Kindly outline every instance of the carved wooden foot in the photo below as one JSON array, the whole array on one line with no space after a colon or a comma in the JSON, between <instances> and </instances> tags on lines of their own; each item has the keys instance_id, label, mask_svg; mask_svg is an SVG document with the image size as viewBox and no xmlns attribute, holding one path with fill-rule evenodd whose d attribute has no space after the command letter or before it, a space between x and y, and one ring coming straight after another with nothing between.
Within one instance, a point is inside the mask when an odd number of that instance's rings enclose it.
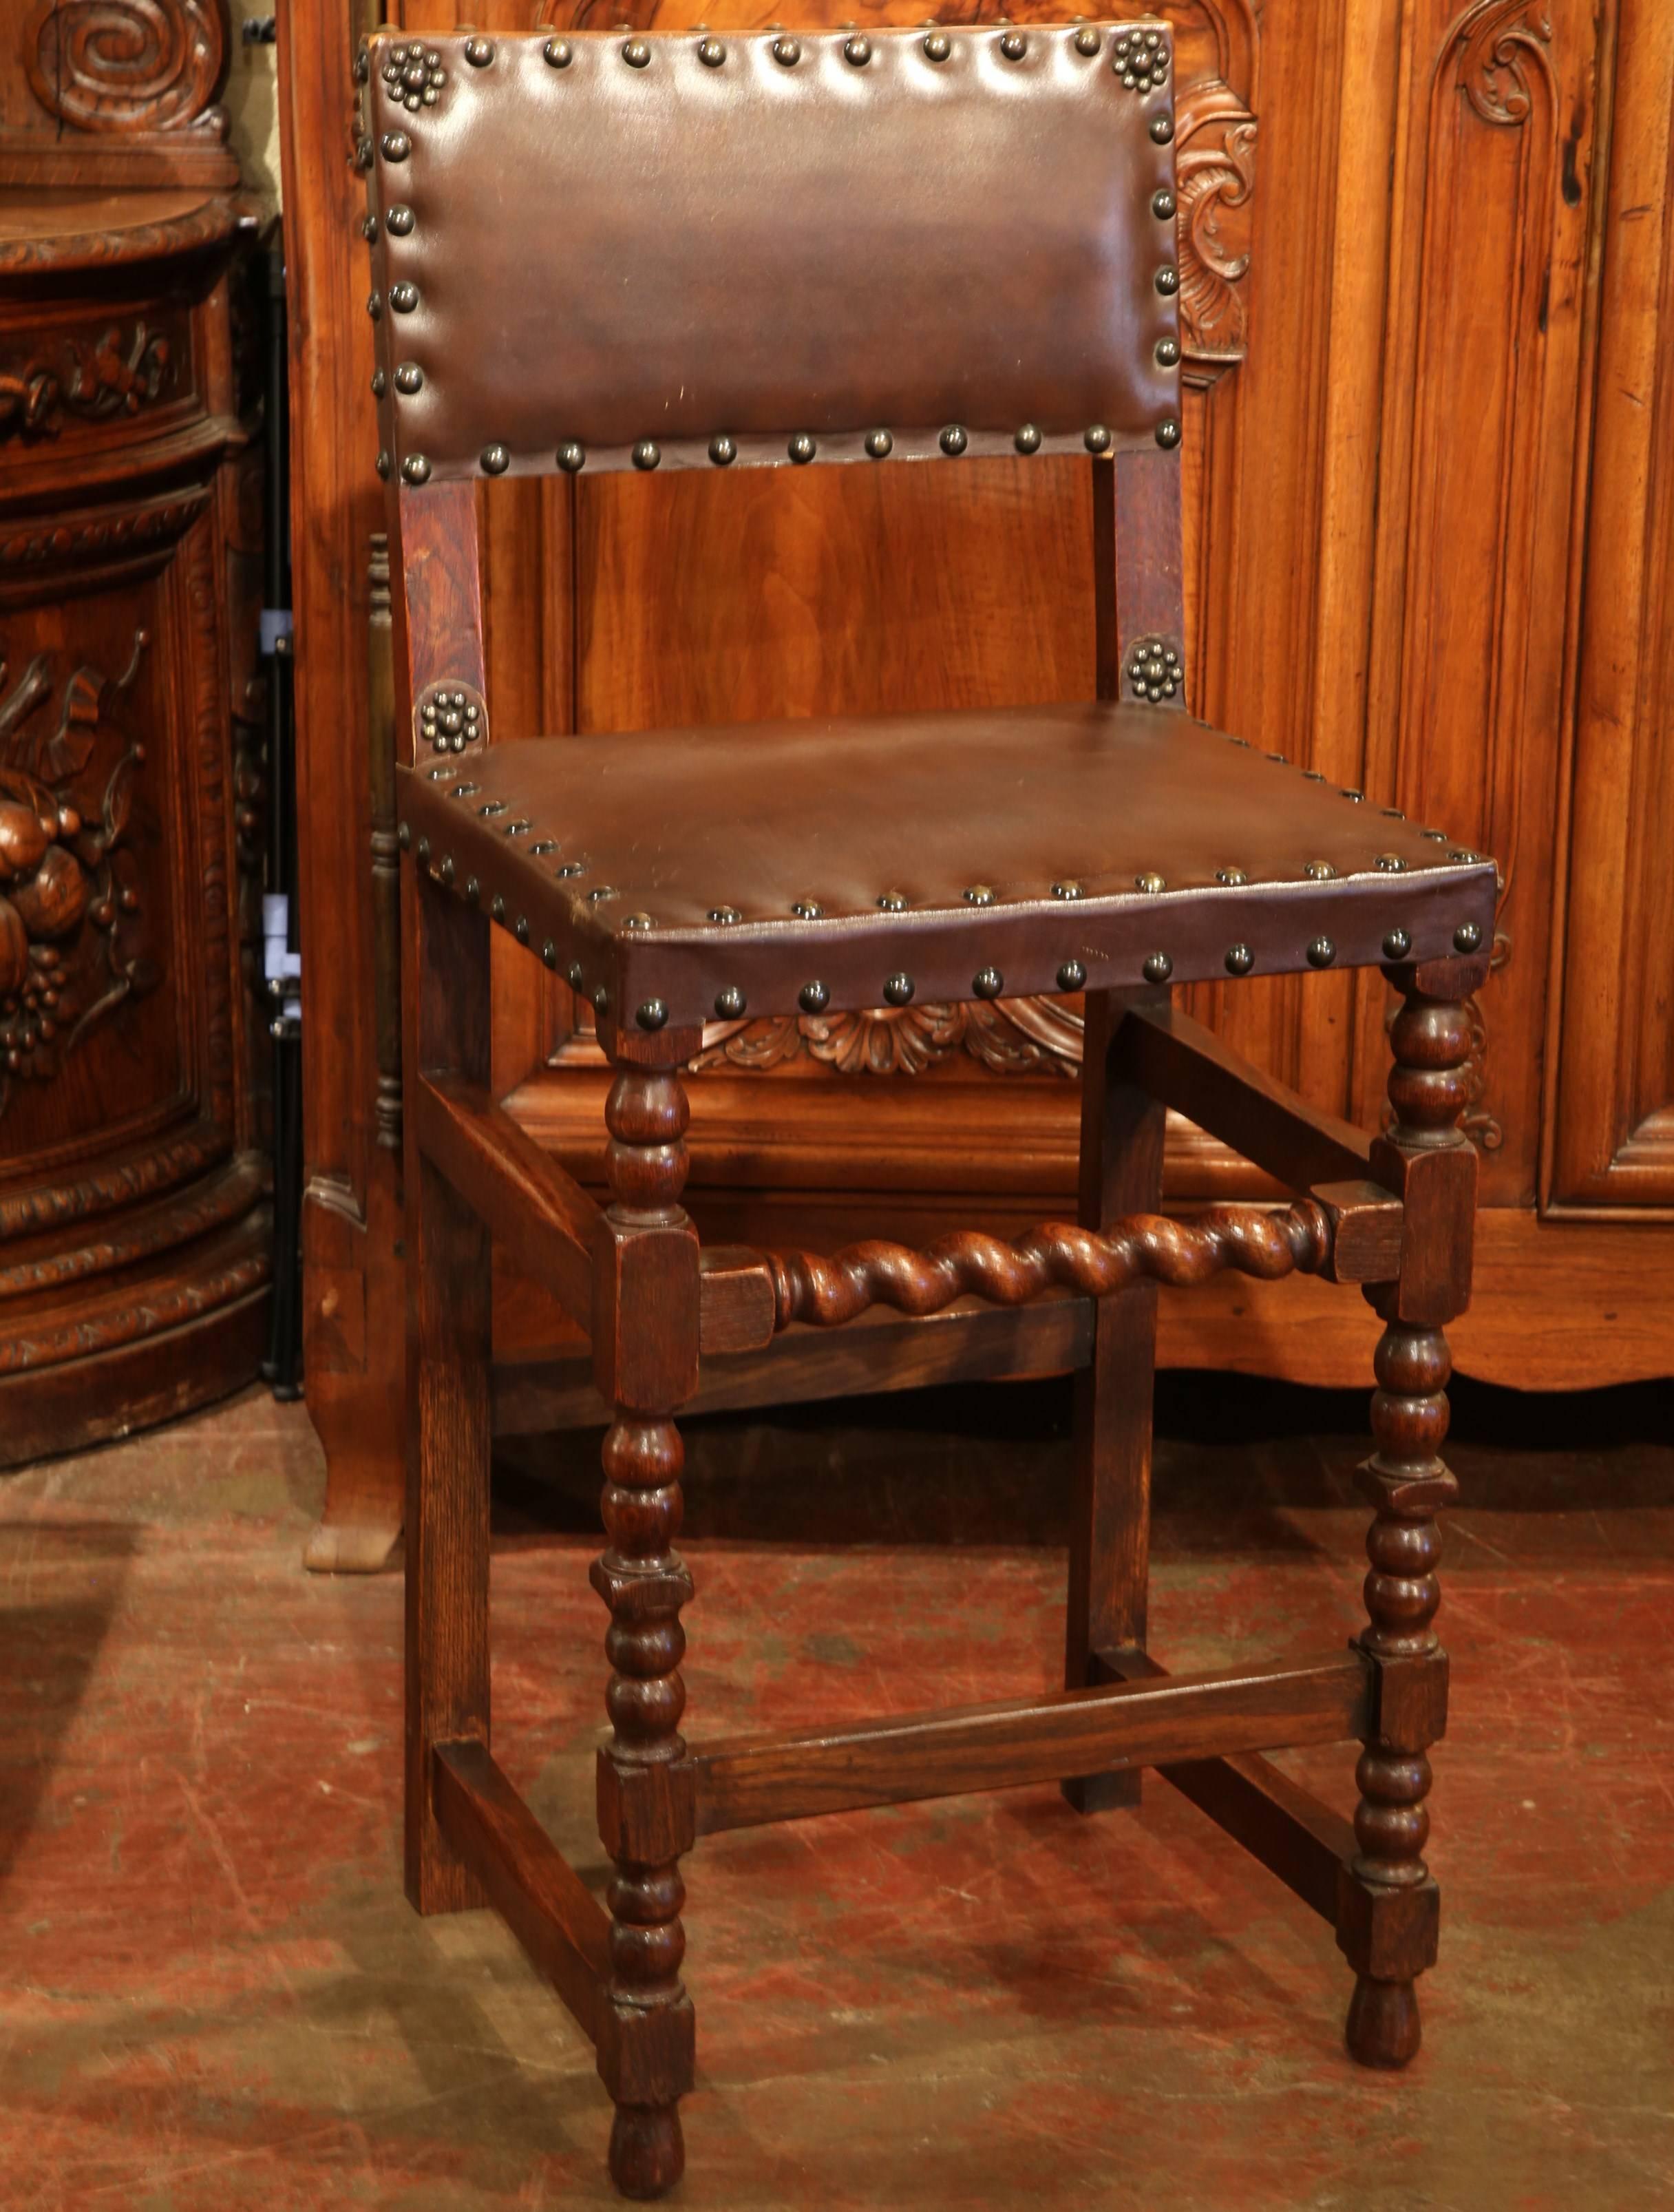
<instances>
[{"instance_id":1,"label":"carved wooden foot","mask_svg":"<svg viewBox=\"0 0 1674 2212\"><path fill-rule=\"evenodd\" d=\"M1421 2019L1413 1981L1384 1982L1361 1974L1357 1978L1347 2019L1346 2042L1351 2055L1362 2065L1389 2069L1401 2069L1417 2053L1422 2039Z\"/></svg>"},{"instance_id":2,"label":"carved wooden foot","mask_svg":"<svg viewBox=\"0 0 1674 2212\"><path fill-rule=\"evenodd\" d=\"M664 2194L682 2176L684 2162L684 2148L677 2104L647 2107L617 2105L610 2145L609 2168L613 2183L622 2195L638 2201L651 2201Z\"/></svg>"}]
</instances>

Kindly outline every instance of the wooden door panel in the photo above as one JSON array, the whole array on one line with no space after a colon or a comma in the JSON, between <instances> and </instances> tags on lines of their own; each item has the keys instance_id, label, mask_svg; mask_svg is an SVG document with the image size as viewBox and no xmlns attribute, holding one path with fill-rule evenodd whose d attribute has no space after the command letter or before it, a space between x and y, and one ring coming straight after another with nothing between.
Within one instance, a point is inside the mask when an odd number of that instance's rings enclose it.
<instances>
[{"instance_id":1,"label":"wooden door panel","mask_svg":"<svg viewBox=\"0 0 1674 2212\"><path fill-rule=\"evenodd\" d=\"M1668 343L1674 313L1674 18L1653 0L1622 0L1615 144L1604 234L1597 428L1570 836L1571 873L1562 1013L1552 1038L1558 1073L1551 1197L1560 1208L1674 1207L1674 995L1670 981L1674 926L1674 368Z\"/></svg>"},{"instance_id":2,"label":"wooden door panel","mask_svg":"<svg viewBox=\"0 0 1674 2212\"><path fill-rule=\"evenodd\" d=\"M1367 790L1495 855L1502 875L1492 981L1483 1000L1466 1127L1483 1153L1483 1202L1529 1205L1534 1197L1541 1146L1540 1048L1551 958L1556 823L1574 659L1576 517L1583 489L1588 359L1586 287L1599 24L1590 0L1536 8L1490 0L1458 9L1436 0L1412 12L1397 128L1366 747ZM1355 1109L1364 1119L1382 1091L1384 997L1373 978L1360 1010Z\"/></svg>"},{"instance_id":3,"label":"wooden door panel","mask_svg":"<svg viewBox=\"0 0 1674 2212\"><path fill-rule=\"evenodd\" d=\"M234 1148L232 1012L227 1001L230 903L225 830L214 807L223 787L220 699L193 690L221 661L209 492L183 497L40 518L33 542L86 550L68 589L59 555L45 569L30 556L27 533L0 544L0 775L13 835L26 812L53 826L44 853L27 847L0 903L0 1155L35 1189L49 1176L76 1188L77 1164L124 1156L132 1188L112 1175L106 1202L167 1188ZM197 732L201 751L172 732ZM140 539L142 553L112 551Z\"/></svg>"}]
</instances>

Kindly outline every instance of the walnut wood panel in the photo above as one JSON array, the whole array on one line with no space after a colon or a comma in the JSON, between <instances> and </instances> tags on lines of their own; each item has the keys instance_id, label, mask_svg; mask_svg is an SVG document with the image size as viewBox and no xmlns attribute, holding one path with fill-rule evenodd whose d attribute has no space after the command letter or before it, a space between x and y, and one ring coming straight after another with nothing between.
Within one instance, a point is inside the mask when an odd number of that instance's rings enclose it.
<instances>
[{"instance_id":1,"label":"walnut wood panel","mask_svg":"<svg viewBox=\"0 0 1674 2212\"><path fill-rule=\"evenodd\" d=\"M266 1176L253 1087L248 955L259 901L259 769L239 734L257 724L248 548L260 536L247 411L234 351L237 210L202 187L161 192L146 162L136 188L75 179L76 133L93 129L77 92L122 53L124 23L143 44L168 17L110 2L104 39L66 54L45 108L40 80L5 54L0 139L52 147L45 170L12 149L0 237L9 280L0 307L0 1464L65 1449L182 1411L250 1377L259 1355L270 1268ZM119 179L133 137L164 126L137 94L112 104L98 174ZM181 115L203 113L202 68L180 78ZM34 9L28 37L70 32Z\"/></svg>"},{"instance_id":2,"label":"walnut wood panel","mask_svg":"<svg viewBox=\"0 0 1674 2212\"><path fill-rule=\"evenodd\" d=\"M1550 1196L1561 1207L1674 1207L1674 1015L1667 988L1668 947L1674 942L1674 878L1667 860L1674 823L1674 19L1665 8L1623 0L1613 157L1604 234L1597 434L1574 762L1568 937L1562 950L1562 1012L1553 1050L1557 1078Z\"/></svg>"},{"instance_id":3,"label":"walnut wood panel","mask_svg":"<svg viewBox=\"0 0 1674 2212\"><path fill-rule=\"evenodd\" d=\"M1666 34L1620 0L1167 1L1179 42L1181 307L1186 337L1186 687L1195 710L1502 856L1495 975L1477 1018L1467 1127L1483 1158L1483 1274L1457 1347L1466 1370L1556 1386L1667 1368L1674 1268L1641 1237L1635 1260L1655 1305L1630 1322L1609 1283L1608 1246L1571 1243L1579 1304L1534 1214L1544 1146L1552 1198L1568 1206L1656 1196L1669 1050L1630 948L1667 922L1654 898L1661 684L1642 669L1664 621L1663 553L1592 600L1580 751L1589 801L1563 821L1577 674L1598 319L1604 124L1646 180L1617 198L1619 214L1665 200ZM486 652L497 737L760 714L1089 696L1094 688L1089 474L1077 464L986 462L937 469L493 485L485 495ZM364 258L349 148L353 12L344 0L301 0L286 15L288 179L312 353L297 404L313 490L299 480L298 528L325 561L306 581L298 699L313 836L308 898L340 956L326 989L337 1052L310 1061L310 1316L334 1466L374 1464L380 1352L391 1346L393 1201L368 1168L374 1084L363 944L359 706L342 675L361 653L365 533L376 527ZM873 1232L918 1241L967 1224L1012 1233L1072 1201L1080 1004L1054 1000L1006 1007L927 1006L712 1030L694 1094L690 1202L707 1234L822 1248ZM1329 976L1198 989L1190 1010L1327 1114L1376 1121L1390 1007L1379 979ZM598 1188L603 1068L585 1008L507 943L495 948L495 1083L530 1132ZM1311 1285L1290 1286L1310 1326L1270 1326L1260 1287L1226 1282L1162 1305L1160 1357L1345 1382L1363 1372L1366 1323ZM1219 1145L1171 1118L1166 1185L1174 1204L1272 1192ZM1623 401L1612 502L1592 498L1594 570L1614 513L1666 514L1647 476L1659 410ZM508 1349L561 1326L523 1286L501 1282L495 1328ZM635 23L755 25L766 9L634 0ZM464 12L490 32L582 21L575 7L482 0ZM1555 996L1553 916L1573 877L1568 988ZM419 31L455 21L449 0L407 0L399 20ZM1645 702L1626 753L1606 673ZM1647 276L1635 295L1642 349L1666 292ZM1665 261L1662 224L1641 222L1636 250ZM1592 870L1587 842L1607 816L1617 842ZM1599 367L1598 392L1650 386ZM1622 867L1637 902L1617 920ZM1553 1359L1519 1353L1532 1328Z\"/></svg>"},{"instance_id":4,"label":"walnut wood panel","mask_svg":"<svg viewBox=\"0 0 1674 2212\"><path fill-rule=\"evenodd\" d=\"M363 194L354 167L353 9L334 4L281 11L277 53L291 355L293 592L304 1023L312 1034L337 1041L334 1050L304 1050L304 1372L309 1407L332 1470L325 1516L310 1553L319 1565L382 1565L399 1533L404 1370L400 1153L378 1142L378 1077L367 660L373 535L383 530L382 497L370 460L376 449L365 247L357 231Z\"/></svg>"}]
</instances>

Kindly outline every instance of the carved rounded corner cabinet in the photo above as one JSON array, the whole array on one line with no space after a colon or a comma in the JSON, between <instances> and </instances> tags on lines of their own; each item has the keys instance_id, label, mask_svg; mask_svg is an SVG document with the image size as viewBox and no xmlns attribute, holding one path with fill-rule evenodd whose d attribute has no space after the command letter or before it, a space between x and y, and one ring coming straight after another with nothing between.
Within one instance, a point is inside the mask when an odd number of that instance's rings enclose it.
<instances>
[{"instance_id":1,"label":"carved rounded corner cabinet","mask_svg":"<svg viewBox=\"0 0 1674 2212\"><path fill-rule=\"evenodd\" d=\"M261 480L251 394L240 389L240 279L252 227L212 96L224 62L225 21L196 0L130 6L111 0L102 36L78 36L72 12L34 5L0 66L0 1464L11 1465L128 1432L236 1389L257 1373L265 1329L272 1231L252 1069L261 888L258 823L262 720L255 620L260 596Z\"/></svg>"}]
</instances>

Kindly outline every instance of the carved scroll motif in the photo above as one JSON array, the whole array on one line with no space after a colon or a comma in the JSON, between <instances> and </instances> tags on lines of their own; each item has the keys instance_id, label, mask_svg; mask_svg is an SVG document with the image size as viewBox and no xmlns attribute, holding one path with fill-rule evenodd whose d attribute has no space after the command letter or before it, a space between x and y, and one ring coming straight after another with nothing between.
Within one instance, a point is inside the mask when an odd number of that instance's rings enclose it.
<instances>
[{"instance_id":1,"label":"carved scroll motif","mask_svg":"<svg viewBox=\"0 0 1674 2212\"><path fill-rule=\"evenodd\" d=\"M39 0L23 34L22 54L32 91L46 112L76 128L94 132L157 131L188 127L224 135L227 118L211 104L222 73L227 42L221 0Z\"/></svg>"},{"instance_id":2,"label":"carved scroll motif","mask_svg":"<svg viewBox=\"0 0 1674 2212\"><path fill-rule=\"evenodd\" d=\"M39 714L58 692L45 654L35 655L9 690L0 659L0 1115L4 1113L15 1079L49 1079L88 1031L130 995L152 988L159 978L155 963L129 941L139 902L125 846L135 777L146 756L144 744L118 731L118 750L92 807L77 806L72 787L89 767L117 697L132 684L149 638L137 629L127 669L113 684L84 665L63 686L55 717Z\"/></svg>"},{"instance_id":3,"label":"carved scroll motif","mask_svg":"<svg viewBox=\"0 0 1674 2212\"><path fill-rule=\"evenodd\" d=\"M1479 0L1458 20L1450 38L1463 46L1455 70L1459 82L1474 111L1487 123L1517 127L1527 121L1535 103L1528 70L1532 65L1544 76L1550 91L1556 96L1556 84L1549 50L1553 33L1550 16L1525 0Z\"/></svg>"},{"instance_id":4,"label":"carved scroll motif","mask_svg":"<svg viewBox=\"0 0 1674 2212\"><path fill-rule=\"evenodd\" d=\"M1247 350L1247 305L1243 285L1250 267L1249 222L1254 185L1258 124L1238 94L1217 79L1184 87L1179 104L1177 192L1182 338L1187 360L1223 367L1243 361Z\"/></svg>"}]
</instances>

